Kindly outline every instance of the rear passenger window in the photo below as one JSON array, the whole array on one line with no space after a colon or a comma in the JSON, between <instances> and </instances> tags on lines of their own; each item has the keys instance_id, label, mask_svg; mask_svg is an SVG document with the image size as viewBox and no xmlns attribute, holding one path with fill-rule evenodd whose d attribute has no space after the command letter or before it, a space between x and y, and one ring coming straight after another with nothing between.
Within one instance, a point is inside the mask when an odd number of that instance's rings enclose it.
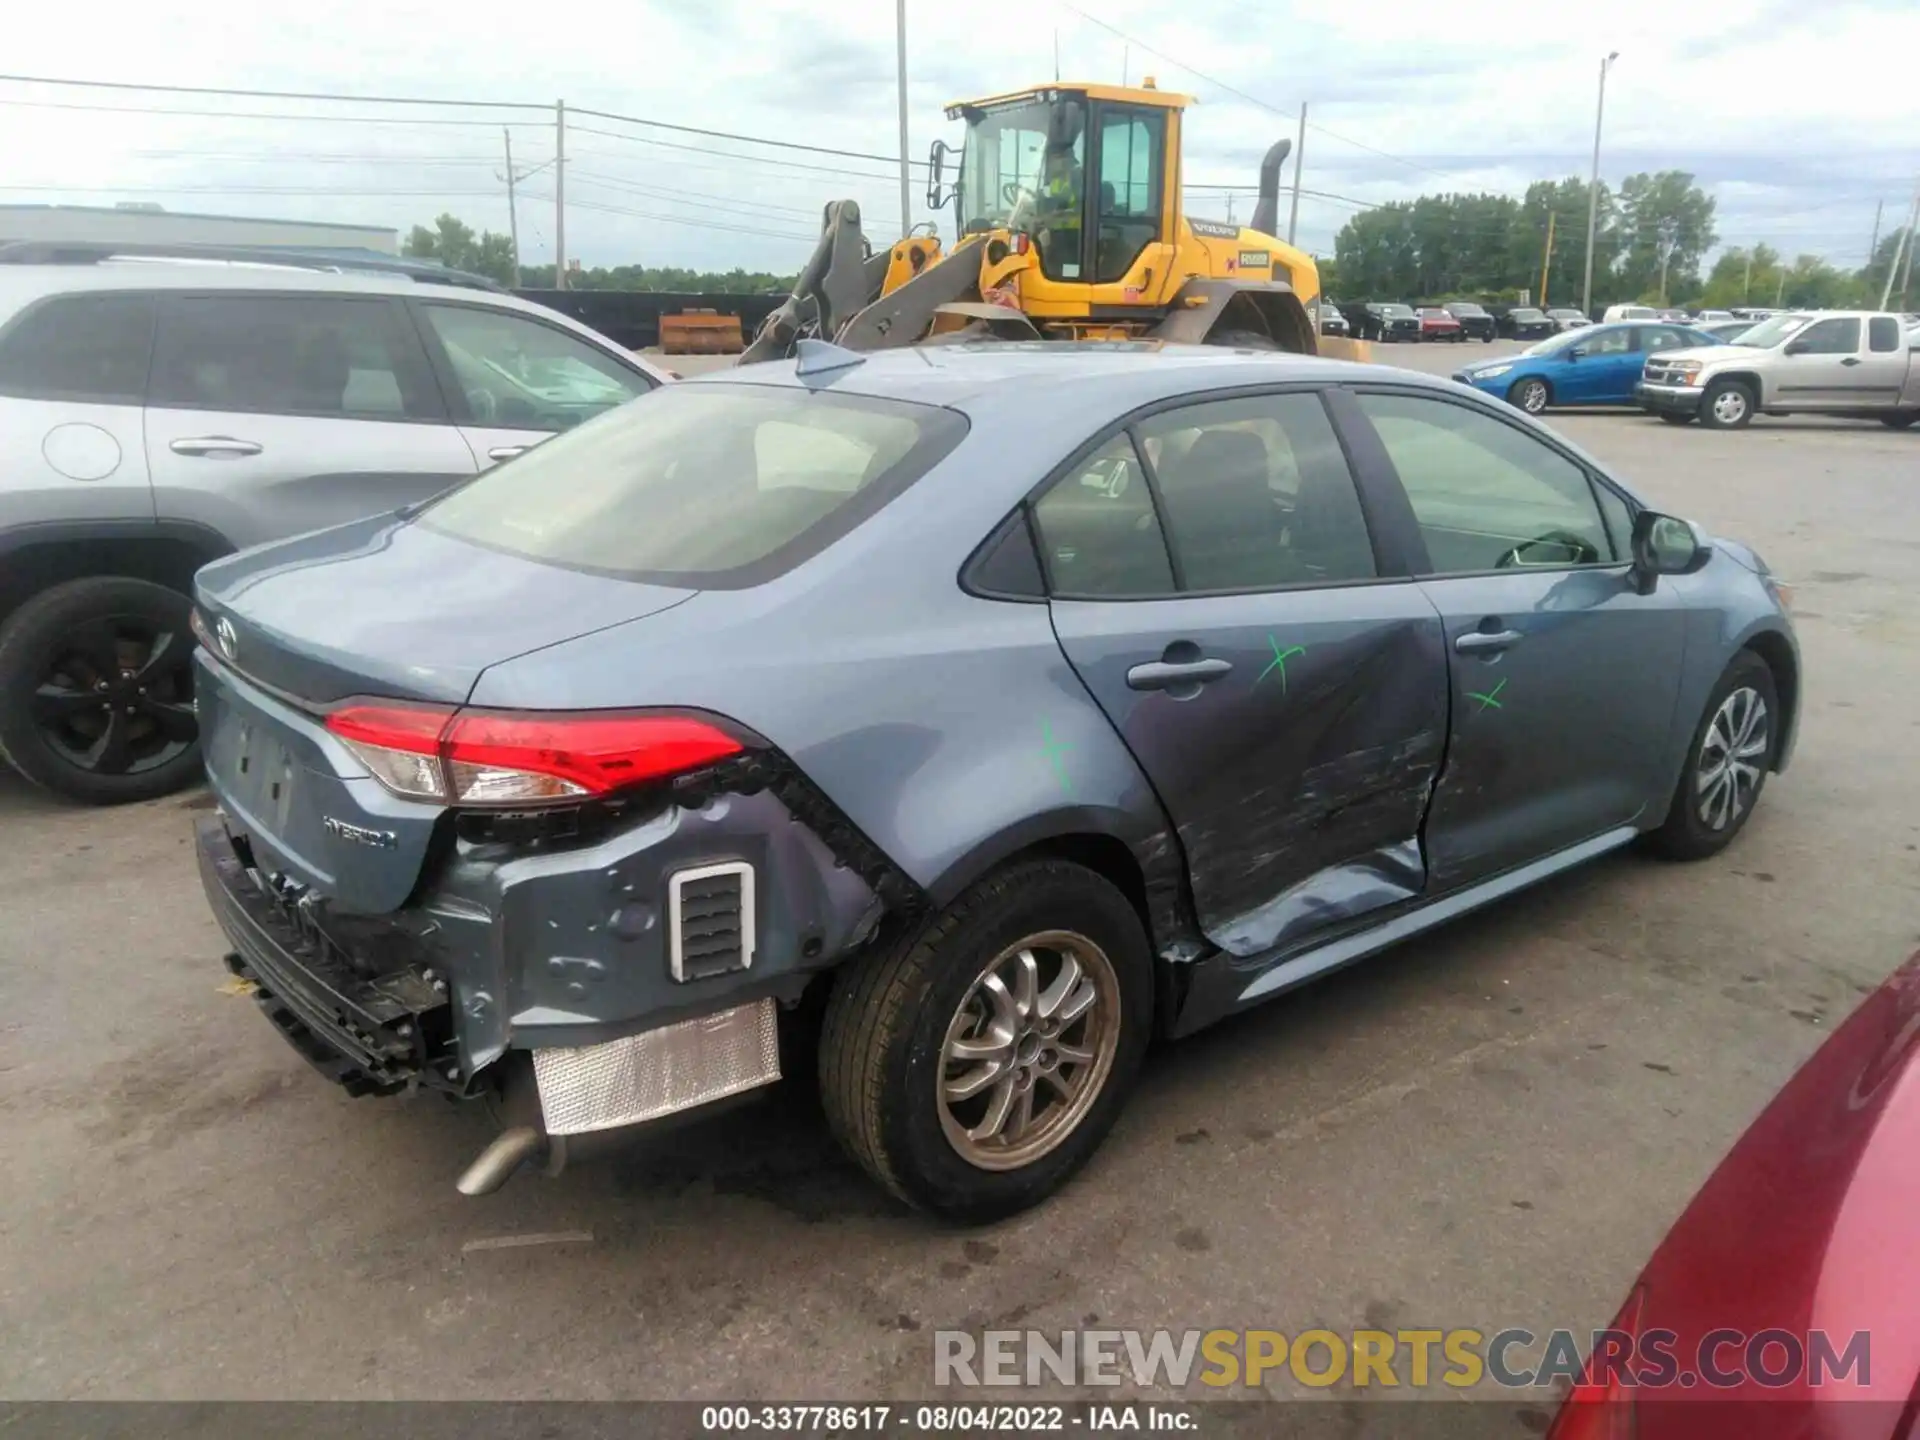
<instances>
[{"instance_id":1,"label":"rear passenger window","mask_svg":"<svg viewBox=\"0 0 1920 1440\"><path fill-rule=\"evenodd\" d=\"M440 408L424 351L402 312L385 299L240 295L176 297L163 308L155 352L150 404L237 412L383 420L440 418Z\"/></svg>"},{"instance_id":2,"label":"rear passenger window","mask_svg":"<svg viewBox=\"0 0 1920 1440\"><path fill-rule=\"evenodd\" d=\"M1874 352L1884 353L1898 351L1901 347L1901 332L1899 320L1892 316L1874 316L1869 319L1869 333L1870 349Z\"/></svg>"},{"instance_id":3,"label":"rear passenger window","mask_svg":"<svg viewBox=\"0 0 1920 1440\"><path fill-rule=\"evenodd\" d=\"M1607 563L1619 557L1585 470L1531 434L1468 406L1406 395L1363 393L1355 398L1377 431L1403 486L1428 549L1430 575L1476 573L1514 567Z\"/></svg>"},{"instance_id":4,"label":"rear passenger window","mask_svg":"<svg viewBox=\"0 0 1920 1440\"><path fill-rule=\"evenodd\" d=\"M1051 588L1057 594L1103 598L1166 595L1174 590L1171 565L1141 464L1130 437L1117 435L1052 486L1033 508Z\"/></svg>"},{"instance_id":5,"label":"rear passenger window","mask_svg":"<svg viewBox=\"0 0 1920 1440\"><path fill-rule=\"evenodd\" d=\"M1199 405L1155 415L1138 428L1151 459L1182 588L1191 591L1270 588L1373 578L1376 573L1370 539L1346 460L1317 393L1251 397Z\"/></svg>"},{"instance_id":6,"label":"rear passenger window","mask_svg":"<svg viewBox=\"0 0 1920 1440\"><path fill-rule=\"evenodd\" d=\"M154 304L148 296L106 293L61 297L36 306L0 335L0 394L25 398L136 405L142 403L152 339Z\"/></svg>"}]
</instances>

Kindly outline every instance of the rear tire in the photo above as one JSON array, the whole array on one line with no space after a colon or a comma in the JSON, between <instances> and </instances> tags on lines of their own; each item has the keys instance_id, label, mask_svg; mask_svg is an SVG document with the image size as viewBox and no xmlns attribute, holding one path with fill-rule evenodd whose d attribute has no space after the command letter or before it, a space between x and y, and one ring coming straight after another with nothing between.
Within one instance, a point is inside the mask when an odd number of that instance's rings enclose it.
<instances>
[{"instance_id":1,"label":"rear tire","mask_svg":"<svg viewBox=\"0 0 1920 1440\"><path fill-rule=\"evenodd\" d=\"M1905 411L1881 415L1878 418L1883 425L1896 429L1906 429L1912 427L1920 418L1920 411Z\"/></svg>"},{"instance_id":2,"label":"rear tire","mask_svg":"<svg viewBox=\"0 0 1920 1440\"><path fill-rule=\"evenodd\" d=\"M1696 417L1691 414L1662 411L1657 413L1659 419L1666 423L1678 426L1684 426L1692 423Z\"/></svg>"},{"instance_id":3,"label":"rear tire","mask_svg":"<svg viewBox=\"0 0 1920 1440\"><path fill-rule=\"evenodd\" d=\"M192 703L191 601L183 594L146 581L99 575L49 588L20 606L0 629L0 754L26 779L65 798L95 805L130 803L169 794L200 777L202 762Z\"/></svg>"},{"instance_id":4,"label":"rear tire","mask_svg":"<svg viewBox=\"0 0 1920 1440\"><path fill-rule=\"evenodd\" d=\"M1725 848L1743 828L1760 798L1777 749L1781 714L1771 667L1751 650L1740 651L1709 695L1663 824L1643 838L1648 849L1664 858L1686 861L1707 858Z\"/></svg>"},{"instance_id":5,"label":"rear tire","mask_svg":"<svg viewBox=\"0 0 1920 1440\"><path fill-rule=\"evenodd\" d=\"M1719 429L1743 428L1749 424L1754 412L1754 398L1750 389L1744 383L1733 380L1717 381L1707 389L1701 400L1699 418L1704 428Z\"/></svg>"},{"instance_id":6,"label":"rear tire","mask_svg":"<svg viewBox=\"0 0 1920 1440\"><path fill-rule=\"evenodd\" d=\"M1152 1025L1152 961L1144 929L1130 902L1103 876L1064 860L1033 859L1006 866L972 887L937 917L858 958L835 979L820 1039L819 1085L829 1126L846 1151L897 1198L964 1224L988 1223L1027 1208L1050 1196L1085 1163L1110 1129L1136 1079ZM1022 987L1020 973L1029 955L1038 961L1032 984ZM987 977L1011 973L1015 983L990 984ZM1061 1007L1049 1020L1048 996ZM1081 1005L1064 1024L1056 1016ZM1078 956L1069 976L1064 956Z\"/></svg>"},{"instance_id":7,"label":"rear tire","mask_svg":"<svg viewBox=\"0 0 1920 1440\"><path fill-rule=\"evenodd\" d=\"M1268 335L1245 330L1225 330L1210 333L1205 343L1225 348L1278 352L1282 347Z\"/></svg>"}]
</instances>

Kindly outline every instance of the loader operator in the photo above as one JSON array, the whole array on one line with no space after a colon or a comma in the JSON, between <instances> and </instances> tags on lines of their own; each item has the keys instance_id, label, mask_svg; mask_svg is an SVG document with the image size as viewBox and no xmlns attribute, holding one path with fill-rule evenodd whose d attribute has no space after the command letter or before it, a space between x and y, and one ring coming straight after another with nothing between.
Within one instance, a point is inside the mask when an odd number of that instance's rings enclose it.
<instances>
[{"instance_id":1,"label":"loader operator","mask_svg":"<svg viewBox=\"0 0 1920 1440\"><path fill-rule=\"evenodd\" d=\"M1079 273L1083 171L1071 147L1048 147L1043 164L1043 176L1036 207L1035 237L1041 253L1043 273L1054 279L1076 279Z\"/></svg>"}]
</instances>

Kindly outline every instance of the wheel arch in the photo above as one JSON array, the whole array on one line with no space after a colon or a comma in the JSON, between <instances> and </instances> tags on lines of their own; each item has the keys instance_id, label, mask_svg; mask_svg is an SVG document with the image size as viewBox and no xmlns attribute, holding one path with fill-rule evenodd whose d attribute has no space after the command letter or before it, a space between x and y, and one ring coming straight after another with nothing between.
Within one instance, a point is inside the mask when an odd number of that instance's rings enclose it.
<instances>
[{"instance_id":1,"label":"wheel arch","mask_svg":"<svg viewBox=\"0 0 1920 1440\"><path fill-rule=\"evenodd\" d=\"M1703 378L1700 386L1703 395L1714 386L1728 382L1738 383L1748 390L1755 410L1760 409L1764 401L1765 389L1759 374L1755 371L1742 369L1718 372Z\"/></svg>"},{"instance_id":2,"label":"wheel arch","mask_svg":"<svg viewBox=\"0 0 1920 1440\"><path fill-rule=\"evenodd\" d=\"M1177 343L1205 343L1215 331L1245 330L1270 337L1283 351L1311 355L1319 353L1317 329L1298 294L1288 284L1263 284L1196 277L1188 280L1173 298L1168 317L1152 332L1155 338Z\"/></svg>"},{"instance_id":3,"label":"wheel arch","mask_svg":"<svg viewBox=\"0 0 1920 1440\"><path fill-rule=\"evenodd\" d=\"M1042 811L1008 827L971 849L926 888L933 905L943 908L995 868L1035 855L1052 855L1078 863L1110 880L1128 899L1141 919L1154 953L1159 959L1181 961L1194 959L1208 947L1194 919L1182 850L1171 828L1146 826L1127 814L1097 807L1075 806Z\"/></svg>"},{"instance_id":4,"label":"wheel arch","mask_svg":"<svg viewBox=\"0 0 1920 1440\"><path fill-rule=\"evenodd\" d=\"M1517 403L1512 400L1514 393L1520 386L1529 382L1537 382L1545 388L1547 396L1547 405L1551 406L1555 401L1556 391L1553 381L1546 375L1536 372L1528 372L1511 377L1506 386L1505 397L1518 408Z\"/></svg>"},{"instance_id":5,"label":"wheel arch","mask_svg":"<svg viewBox=\"0 0 1920 1440\"><path fill-rule=\"evenodd\" d=\"M1780 740L1775 749L1773 768L1776 773L1783 771L1790 760L1800 712L1801 687L1799 661L1795 648L1782 632L1771 629L1757 629L1746 638L1741 648L1755 653L1767 666L1773 677L1777 698L1781 707Z\"/></svg>"},{"instance_id":6,"label":"wheel arch","mask_svg":"<svg viewBox=\"0 0 1920 1440\"><path fill-rule=\"evenodd\" d=\"M234 551L236 547L216 530L189 522L99 521L31 524L0 532L0 623L31 597L68 581L99 576L120 576L147 581L191 595L193 574L204 565Z\"/></svg>"}]
</instances>

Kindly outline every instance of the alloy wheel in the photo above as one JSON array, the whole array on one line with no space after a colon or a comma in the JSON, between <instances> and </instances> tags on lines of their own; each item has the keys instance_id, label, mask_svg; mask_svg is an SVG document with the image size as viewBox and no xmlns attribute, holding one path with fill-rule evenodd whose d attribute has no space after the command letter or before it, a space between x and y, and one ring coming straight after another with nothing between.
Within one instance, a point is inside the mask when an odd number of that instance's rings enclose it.
<instances>
[{"instance_id":1,"label":"alloy wheel","mask_svg":"<svg viewBox=\"0 0 1920 1440\"><path fill-rule=\"evenodd\" d=\"M1702 741L1696 772L1696 799L1700 821L1715 832L1727 829L1751 806L1759 787L1770 743L1769 714L1765 700L1753 688L1743 687L1731 690L1716 711Z\"/></svg>"},{"instance_id":2,"label":"alloy wheel","mask_svg":"<svg viewBox=\"0 0 1920 1440\"><path fill-rule=\"evenodd\" d=\"M64 761L86 772L107 776L143 775L172 761L195 743L198 727L192 699L192 642L187 635L138 616L106 615L78 625L61 636L31 698L32 719L47 746Z\"/></svg>"},{"instance_id":3,"label":"alloy wheel","mask_svg":"<svg viewBox=\"0 0 1920 1440\"><path fill-rule=\"evenodd\" d=\"M1745 392L1735 387L1721 389L1713 398L1711 405L1715 419L1725 425L1736 425L1746 418L1749 407L1749 402Z\"/></svg>"},{"instance_id":4,"label":"alloy wheel","mask_svg":"<svg viewBox=\"0 0 1920 1440\"><path fill-rule=\"evenodd\" d=\"M948 1025L938 1077L941 1124L948 1141L965 1161L984 1170L1005 1171L1027 1166L1059 1147L1083 1120L1101 1092L1112 1069L1122 1026L1119 980L1106 953L1086 936L1066 931L1046 931L1023 939L999 952L977 975Z\"/></svg>"},{"instance_id":5,"label":"alloy wheel","mask_svg":"<svg viewBox=\"0 0 1920 1440\"><path fill-rule=\"evenodd\" d=\"M1523 383L1519 393L1520 406L1526 414L1540 415L1547 408L1548 394L1545 384L1537 380L1532 380Z\"/></svg>"}]
</instances>

